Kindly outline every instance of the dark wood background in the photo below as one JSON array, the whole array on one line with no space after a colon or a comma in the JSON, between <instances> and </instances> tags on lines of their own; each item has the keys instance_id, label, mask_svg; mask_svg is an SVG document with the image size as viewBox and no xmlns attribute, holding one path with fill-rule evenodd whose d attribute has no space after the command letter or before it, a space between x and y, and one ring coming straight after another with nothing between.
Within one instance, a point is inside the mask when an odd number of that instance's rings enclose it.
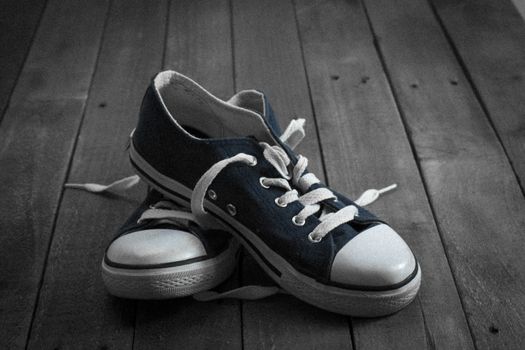
<instances>
[{"instance_id":1,"label":"dark wood background","mask_svg":"<svg viewBox=\"0 0 525 350\"><path fill-rule=\"evenodd\" d=\"M226 0L171 1L107 0L3 0L0 12L0 324L0 349L344 349L520 349L525 332L525 160L525 24L509 0L351 0L316 1ZM392 224L410 244L422 265L423 279L420 294L408 308L390 317L374 319L349 318L319 310L289 296L278 296L258 301L222 301L199 304L190 298L158 302L122 300L107 295L101 280L99 268L104 249L118 227L145 195L144 187L133 191L128 198L95 196L62 187L65 182L110 182L131 173L124 146L135 123L142 95L153 73L168 68L190 75L223 99L244 88L257 88L268 93L283 126L296 117L307 118L307 138L298 150L310 159L310 169L335 189L354 197L363 190L398 183L399 189L372 205L372 209ZM272 283L247 255L238 270L223 288L248 283Z\"/></svg>"}]
</instances>

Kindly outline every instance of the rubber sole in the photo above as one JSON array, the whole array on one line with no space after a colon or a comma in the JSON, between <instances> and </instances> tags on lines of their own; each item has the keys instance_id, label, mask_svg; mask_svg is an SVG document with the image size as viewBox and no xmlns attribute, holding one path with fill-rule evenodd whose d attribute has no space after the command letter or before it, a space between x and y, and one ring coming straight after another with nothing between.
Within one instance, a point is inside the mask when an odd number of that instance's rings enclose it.
<instances>
[{"instance_id":1,"label":"rubber sole","mask_svg":"<svg viewBox=\"0 0 525 350\"><path fill-rule=\"evenodd\" d=\"M421 281L421 272L418 264L417 271L412 279L402 286L391 290L371 291L355 290L338 287L321 283L312 278L301 273L294 268L284 259L267 246L257 235L222 210L209 200L205 200L204 206L222 227L236 237L264 270L274 281L291 294L304 301L320 308L336 313L347 315L363 317L376 317L395 313L409 304L415 297L419 289ZM132 144L129 151L132 164L144 181L169 198L184 205L189 206L192 190L157 171L138 154Z\"/></svg>"},{"instance_id":2,"label":"rubber sole","mask_svg":"<svg viewBox=\"0 0 525 350\"><path fill-rule=\"evenodd\" d=\"M167 299L187 296L213 288L220 284L232 274L236 265L236 257L239 245L233 238L229 246L224 252L213 258L175 267L150 269L128 269L112 267L102 260L102 278L109 293L119 297L133 299Z\"/></svg>"}]
</instances>

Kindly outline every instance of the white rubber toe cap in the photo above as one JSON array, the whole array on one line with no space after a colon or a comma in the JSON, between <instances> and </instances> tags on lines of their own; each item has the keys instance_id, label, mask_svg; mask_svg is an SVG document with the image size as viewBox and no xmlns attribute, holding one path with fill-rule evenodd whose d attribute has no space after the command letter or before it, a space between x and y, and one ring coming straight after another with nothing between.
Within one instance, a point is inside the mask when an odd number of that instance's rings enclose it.
<instances>
[{"instance_id":1,"label":"white rubber toe cap","mask_svg":"<svg viewBox=\"0 0 525 350\"><path fill-rule=\"evenodd\" d=\"M199 238L188 232L178 230L164 229L152 229L146 230L138 231L123 235L112 242L107 251L106 256L111 262L124 265L142 266L164 264L178 262L206 255L206 250Z\"/></svg>"},{"instance_id":2,"label":"white rubber toe cap","mask_svg":"<svg viewBox=\"0 0 525 350\"><path fill-rule=\"evenodd\" d=\"M364 231L351 240L336 254L331 271L331 281L338 283L360 286L379 287L388 287L404 281L413 273L416 267L416 261L413 254L408 246L404 241L393 229L386 225L380 224Z\"/></svg>"}]
</instances>

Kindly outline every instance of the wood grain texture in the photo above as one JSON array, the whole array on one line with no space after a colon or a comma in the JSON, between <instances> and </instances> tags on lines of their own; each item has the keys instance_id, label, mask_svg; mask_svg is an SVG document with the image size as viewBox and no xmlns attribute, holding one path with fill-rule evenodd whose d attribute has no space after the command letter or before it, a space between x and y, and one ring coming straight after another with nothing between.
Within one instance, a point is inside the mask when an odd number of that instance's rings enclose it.
<instances>
[{"instance_id":1,"label":"wood grain texture","mask_svg":"<svg viewBox=\"0 0 525 350\"><path fill-rule=\"evenodd\" d=\"M105 249L119 227L140 202L145 192L143 188L133 192L130 199L126 200L116 197L98 196L75 190L66 190L61 204L44 280L28 348L40 349L103 348L121 349L132 348L135 306L134 302L111 297L105 290L100 274L100 265ZM136 122L144 87L161 65L164 42L166 1L116 1L112 3L84 118L68 181L78 183L88 182L109 183L132 172L125 149L127 139Z\"/></svg>"},{"instance_id":2,"label":"wood grain texture","mask_svg":"<svg viewBox=\"0 0 525 350\"><path fill-rule=\"evenodd\" d=\"M244 345L246 349L352 349L352 343L349 325L345 317L322 310L303 302L295 297L287 295L277 295L261 300L243 302L243 323ZM276 285L258 265L252 257L246 253L242 265L242 277L243 285Z\"/></svg>"},{"instance_id":3,"label":"wood grain texture","mask_svg":"<svg viewBox=\"0 0 525 350\"><path fill-rule=\"evenodd\" d=\"M48 248L55 215L81 118L99 47L107 6L106 1L95 1L90 3L50 1L47 7L25 64L14 90L0 129L0 191L4 205L0 214L0 225L2 232L0 239L0 256L5 257L0 264L2 280L0 291L0 348L23 348L25 345Z\"/></svg>"},{"instance_id":4,"label":"wood grain texture","mask_svg":"<svg viewBox=\"0 0 525 350\"><path fill-rule=\"evenodd\" d=\"M305 118L307 138L299 145L297 152L309 158L309 170L316 174L320 179L324 181L324 172L316 129L316 125L312 111L302 57L293 7L291 1L274 1L270 0L258 1L233 1L234 54L235 60L236 84L237 90L250 89L257 89L262 91L267 95L283 129L293 118Z\"/></svg>"},{"instance_id":5,"label":"wood grain texture","mask_svg":"<svg viewBox=\"0 0 525 350\"><path fill-rule=\"evenodd\" d=\"M433 2L441 20L475 87L499 135L521 184L522 191L525 185L525 162L523 156L525 152L525 100L524 96L525 86L525 22L511 2L507 0L486 0L473 2L463 2L455 4L445 1L434 0Z\"/></svg>"},{"instance_id":6,"label":"wood grain texture","mask_svg":"<svg viewBox=\"0 0 525 350\"><path fill-rule=\"evenodd\" d=\"M520 348L525 327L525 296L522 291L525 281L523 228L525 224L525 202L514 174L493 129L489 123L428 4L420 1L366 1L372 25L417 155L438 224L477 348Z\"/></svg>"},{"instance_id":7,"label":"wood grain texture","mask_svg":"<svg viewBox=\"0 0 525 350\"><path fill-rule=\"evenodd\" d=\"M170 8L169 25L166 44L166 54L164 64L164 69L172 69L190 77L215 95L223 99L228 99L234 94L234 85L232 55L230 2L226 0L200 0L196 1L185 0L181 1L172 1Z\"/></svg>"},{"instance_id":8,"label":"wood grain texture","mask_svg":"<svg viewBox=\"0 0 525 350\"><path fill-rule=\"evenodd\" d=\"M374 45L366 17L360 2L335 1L318 3L310 0L298 0L296 5L308 76L312 92L314 108L318 121L320 137L325 154L328 181L332 187L355 198L365 189L382 187L396 182L399 188L372 205L371 209L391 224L409 244L419 261L423 274L423 281L419 296L409 307L392 316L373 320L353 319L353 330L357 349L466 349L473 348L472 340L461 304L415 161L398 111Z\"/></svg>"},{"instance_id":9,"label":"wood grain texture","mask_svg":"<svg viewBox=\"0 0 525 350\"><path fill-rule=\"evenodd\" d=\"M0 128L0 256L0 348L5 349L150 349L167 348L226 349L255 348L458 349L520 349L525 328L525 262L523 236L525 205L523 191L525 138L523 94L524 86L524 24L508 1L384 0L344 1L289 0L109 1L3 1L0 12ZM198 303L189 298L158 302L134 302L110 297L100 279L100 263L104 250L118 227L144 197L144 186L130 192L129 198L97 196L62 188L64 181L108 183L131 172L124 145L134 124L147 81L162 67L185 73L224 99L237 89L256 88L267 92L283 127L294 117L307 118L307 137L298 150L311 160L310 169L334 188L355 197L365 189L398 183L399 188L372 205L371 209L392 224L414 249L423 269L422 290L412 305L393 316L375 319L350 319L317 309L289 296L281 295L258 301L225 301ZM274 284L247 254L241 263L243 284ZM239 271L219 289L238 286Z\"/></svg>"},{"instance_id":10,"label":"wood grain texture","mask_svg":"<svg viewBox=\"0 0 525 350\"><path fill-rule=\"evenodd\" d=\"M7 0L2 2L0 10L0 47L3 48L0 58L0 121L8 104L9 98L14 87L30 47L35 32L38 25L47 0L40 0L36 1L28 0Z\"/></svg>"},{"instance_id":11,"label":"wood grain texture","mask_svg":"<svg viewBox=\"0 0 525 350\"><path fill-rule=\"evenodd\" d=\"M218 1L175 1L170 4L169 25L166 44L165 69L173 69L187 75L218 96L226 98L233 94L233 82L229 1L224 0ZM240 349L242 345L240 301L228 300L204 303L195 301L191 297L161 302L138 302L134 349ZM237 272L234 276L218 289L229 289L237 286Z\"/></svg>"},{"instance_id":12,"label":"wood grain texture","mask_svg":"<svg viewBox=\"0 0 525 350\"><path fill-rule=\"evenodd\" d=\"M293 118L301 117L307 120L307 137L297 150L310 159L309 169L323 179L324 171L311 106L293 7L291 1L233 1L234 52L237 90L254 88L265 92L278 116L280 124L284 127ZM243 324L244 344L246 349L270 349L274 348L299 349L332 348L350 349L352 346L349 325L345 317L329 313L306 304L290 296L278 296L265 300L243 303ZM269 284L263 271L248 257L243 265L243 284Z\"/></svg>"}]
</instances>

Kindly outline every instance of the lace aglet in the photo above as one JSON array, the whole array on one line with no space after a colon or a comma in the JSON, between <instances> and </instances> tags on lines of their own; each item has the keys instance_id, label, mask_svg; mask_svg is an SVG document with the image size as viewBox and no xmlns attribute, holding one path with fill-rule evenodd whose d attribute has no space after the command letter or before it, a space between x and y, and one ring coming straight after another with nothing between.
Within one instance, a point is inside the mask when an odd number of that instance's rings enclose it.
<instances>
[{"instance_id":1,"label":"lace aglet","mask_svg":"<svg viewBox=\"0 0 525 350\"><path fill-rule=\"evenodd\" d=\"M81 189L85 190L88 184L72 183L65 183L64 186L66 188L77 189Z\"/></svg>"},{"instance_id":2,"label":"lace aglet","mask_svg":"<svg viewBox=\"0 0 525 350\"><path fill-rule=\"evenodd\" d=\"M391 185L378 190L378 193L381 194L391 191L397 188L397 184L393 184Z\"/></svg>"},{"instance_id":3,"label":"lace aglet","mask_svg":"<svg viewBox=\"0 0 525 350\"><path fill-rule=\"evenodd\" d=\"M64 184L65 188L84 190L88 192L97 193L111 192L117 194L122 193L130 188L134 187L140 180L139 175L134 175L114 182L108 185L104 185L93 183L68 183Z\"/></svg>"}]
</instances>

